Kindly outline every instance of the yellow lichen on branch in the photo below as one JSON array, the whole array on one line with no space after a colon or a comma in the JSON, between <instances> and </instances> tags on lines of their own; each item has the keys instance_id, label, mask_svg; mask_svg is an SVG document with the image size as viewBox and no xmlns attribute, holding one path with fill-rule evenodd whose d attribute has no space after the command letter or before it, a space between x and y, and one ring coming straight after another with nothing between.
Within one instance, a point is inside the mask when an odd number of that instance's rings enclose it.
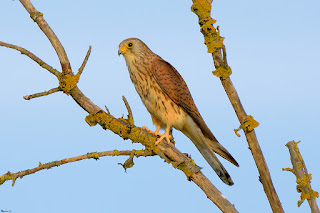
<instances>
[{"instance_id":1,"label":"yellow lichen on branch","mask_svg":"<svg viewBox=\"0 0 320 213\"><path fill-rule=\"evenodd\" d=\"M39 12L33 12L31 13L30 14L30 18L35 22L38 20L36 19L43 16L43 13Z\"/></svg>"},{"instance_id":2,"label":"yellow lichen on branch","mask_svg":"<svg viewBox=\"0 0 320 213\"><path fill-rule=\"evenodd\" d=\"M133 158L133 156L138 157L142 156L146 157L148 156L152 156L156 155L152 151L144 149L142 150L126 150L120 151L116 150L112 151L96 152L89 153L82 155L70 158L63 159L58 161L54 161L47 163L41 164L43 163L39 162L38 166L34 168L21 171L14 173L9 172L9 171L5 174L0 176L0 185L2 185L5 181L9 180L13 180L12 186L14 186L15 182L18 177L22 178L24 176L32 174L37 172L41 170L48 169L62 165L67 163L79 161L81 160L93 158L93 159L97 160L101 157L108 156L120 156L118 155L128 156L128 155Z\"/></svg>"},{"instance_id":3,"label":"yellow lichen on branch","mask_svg":"<svg viewBox=\"0 0 320 213\"><path fill-rule=\"evenodd\" d=\"M191 159L191 163L188 161L177 161L174 159L167 158L174 153L167 154L163 151L165 150L161 145L155 146L155 143L157 139L156 135L152 135L153 133L146 130L142 128L136 127L130 124L128 120L120 118L118 119L114 118L112 115L108 114L101 110L100 112L86 116L85 120L90 126L94 126L98 123L104 129L108 129L119 135L125 139L130 138L134 142L138 142L145 146L147 151L148 150L160 156L166 160L166 162L172 164L173 167L179 169L184 172L189 181L191 175L200 171L200 167L196 166L194 162ZM125 169L133 166L133 159L129 159L123 164L121 164ZM139 156L144 154L139 151L135 151L133 156ZM142 131L150 133L148 135L142 133ZM169 145L165 143L161 144L165 146Z\"/></svg>"},{"instance_id":4,"label":"yellow lichen on branch","mask_svg":"<svg viewBox=\"0 0 320 213\"><path fill-rule=\"evenodd\" d=\"M223 42L224 38L220 36L219 30L216 30L213 25L213 24L217 21L210 17L211 8L211 4L209 3L205 0L199 0L194 2L191 8L192 11L198 16L199 20L199 24L201 28L201 32L203 33L205 41L205 43L208 49L208 53L213 53L218 49L222 48L223 46Z\"/></svg>"},{"instance_id":5,"label":"yellow lichen on branch","mask_svg":"<svg viewBox=\"0 0 320 213\"><path fill-rule=\"evenodd\" d=\"M214 75L220 78L225 79L231 75L232 73L230 66L227 66L227 68L223 67L225 66L220 66L220 67L216 69L216 70L212 72L213 74Z\"/></svg>"},{"instance_id":6,"label":"yellow lichen on branch","mask_svg":"<svg viewBox=\"0 0 320 213\"><path fill-rule=\"evenodd\" d=\"M144 151L134 151L135 155L147 156L156 154L170 163L176 168L183 170L205 193L211 201L212 200L223 212L237 212L234 207L212 184L200 171L201 168L194 163L191 158L182 153L171 144L161 143L157 146L154 146L157 137L138 127L134 126L130 119L115 119L111 114L107 114L104 112L80 91L76 85L79 80L80 75L84 66L81 67L75 77L72 73L71 66L64 48L55 34L43 18L43 14L37 11L29 0L19 0L29 13L31 18L35 21L50 41L56 52L60 62L63 74L59 75L57 71L52 72L59 79L59 88L67 94L70 94L71 96L89 115L86 120L91 127L97 124L101 125L105 129L109 129L124 138L129 138L134 142L139 142L147 147ZM67 163L90 158L98 159L102 155L127 155L127 151L119 151L115 150L101 153L90 153L72 158L63 159L55 165L61 165ZM41 164L36 168L16 173L10 173L0 176L0 183L2 184L5 180L10 179L16 180L17 177L21 177L25 175L30 174L45 168L50 165L54 165L53 163ZM43 67L46 65L41 62L38 64ZM211 3L211 0L206 0L210 3ZM210 6L207 10L210 12ZM87 59L85 59L84 65L85 65ZM214 23L212 19L210 23ZM50 93L42 93L47 95ZM130 150L130 157L132 153Z\"/></svg>"},{"instance_id":7,"label":"yellow lichen on branch","mask_svg":"<svg viewBox=\"0 0 320 213\"><path fill-rule=\"evenodd\" d=\"M307 174L309 175L303 177L302 179L298 178L297 177L296 183L297 181L297 192L301 193L300 198L300 200L298 202L298 208L302 204L305 199L312 199L317 198L319 197L319 193L316 191L312 190L310 185L311 179L311 174ZM306 188L309 190L304 190L304 188ZM306 191L309 191L309 193L306 193Z\"/></svg>"},{"instance_id":8,"label":"yellow lichen on branch","mask_svg":"<svg viewBox=\"0 0 320 213\"><path fill-rule=\"evenodd\" d=\"M148 137L144 134L141 134L141 131L146 131L142 129L130 124L131 123L127 120L122 118L117 119L110 114L108 114L104 111L100 111L100 112L86 116L85 120L90 126L94 126L99 123L104 129L108 129L119 135L123 138L126 139L130 138L133 141L142 143L145 146L149 148L154 147L154 144L157 139L156 135L153 136L155 137ZM127 124L128 125L123 125L123 124Z\"/></svg>"},{"instance_id":9,"label":"yellow lichen on branch","mask_svg":"<svg viewBox=\"0 0 320 213\"><path fill-rule=\"evenodd\" d=\"M307 199L309 204L312 211L313 212L319 212L315 199L319 197L319 193L311 189L311 174L308 174L308 172L302 157L299 151L299 149L297 145L299 142L291 141L286 144L287 148L288 147L293 168L285 168L281 170L285 171L289 171L293 173L296 177L297 188L297 192L300 193L300 199L298 202L298 206L299 208L306 198Z\"/></svg>"},{"instance_id":10,"label":"yellow lichen on branch","mask_svg":"<svg viewBox=\"0 0 320 213\"><path fill-rule=\"evenodd\" d=\"M253 131L253 129L257 127L258 125L259 127L259 123L256 121L255 121L253 117L249 115L249 116L246 117L246 118L241 124L238 129L234 129L235 133L238 137L240 137L240 133L239 135L238 132L241 128L242 129L245 131L249 131L247 132Z\"/></svg>"},{"instance_id":11,"label":"yellow lichen on branch","mask_svg":"<svg viewBox=\"0 0 320 213\"><path fill-rule=\"evenodd\" d=\"M243 128L250 149L258 169L260 176L260 181L266 194L273 212L284 212L281 203L273 185L270 173L253 128L257 126L258 122L253 122L244 124L247 117L246 113L235 88L229 76L229 71L231 75L231 69L229 70L227 59L226 49L223 43L224 38L220 36L219 27L216 30L213 25L216 21L210 16L212 0L192 0L193 2L191 9L199 18L199 24L209 53L212 53L215 68L218 69L212 74L218 75L224 88L241 124L239 129L234 131L239 137L240 135L236 132L240 129Z\"/></svg>"},{"instance_id":12,"label":"yellow lichen on branch","mask_svg":"<svg viewBox=\"0 0 320 213\"><path fill-rule=\"evenodd\" d=\"M68 95L70 94L71 90L75 88L76 87L78 82L79 82L80 74L78 73L75 75L74 75L71 73L66 74L60 73L57 77L59 81L59 86L64 93Z\"/></svg>"},{"instance_id":13,"label":"yellow lichen on branch","mask_svg":"<svg viewBox=\"0 0 320 213\"><path fill-rule=\"evenodd\" d=\"M59 81L59 87L65 94L69 95L74 88L76 87L81 75L88 60L91 53L91 46L89 46L89 48L87 52L83 62L79 69L77 74L75 75L71 72L63 72L58 74L57 77Z\"/></svg>"},{"instance_id":14,"label":"yellow lichen on branch","mask_svg":"<svg viewBox=\"0 0 320 213\"><path fill-rule=\"evenodd\" d=\"M14 186L16 179L20 176L16 173L11 173L9 170L7 173L1 176L0 177L0 185L2 185L5 181L10 180L14 181L12 182L12 186ZM22 178L21 176L20 178Z\"/></svg>"},{"instance_id":15,"label":"yellow lichen on branch","mask_svg":"<svg viewBox=\"0 0 320 213\"><path fill-rule=\"evenodd\" d=\"M125 171L125 173L128 168L132 168L134 164L133 159L133 158L135 155L135 150L132 150L132 151L129 158L122 164L123 163L117 163L120 165L124 168Z\"/></svg>"},{"instance_id":16,"label":"yellow lichen on branch","mask_svg":"<svg viewBox=\"0 0 320 213\"><path fill-rule=\"evenodd\" d=\"M96 160L98 160L100 156L99 153L95 152L91 153L86 154L88 155L88 158L92 158Z\"/></svg>"}]
</instances>

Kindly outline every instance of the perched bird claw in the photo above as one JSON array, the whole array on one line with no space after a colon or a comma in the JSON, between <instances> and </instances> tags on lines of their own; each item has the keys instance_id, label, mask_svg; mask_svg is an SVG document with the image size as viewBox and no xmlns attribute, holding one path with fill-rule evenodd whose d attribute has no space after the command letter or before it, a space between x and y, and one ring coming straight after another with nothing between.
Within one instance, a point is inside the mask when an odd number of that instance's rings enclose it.
<instances>
[{"instance_id":1,"label":"perched bird claw","mask_svg":"<svg viewBox=\"0 0 320 213\"><path fill-rule=\"evenodd\" d=\"M171 126L167 126L167 127L164 134L160 134L159 132L158 132L160 128L157 128L156 133L157 131L159 135L162 135L161 136L155 143L155 145L158 145L161 140L162 142L162 139L165 139L168 143L169 144L171 143L170 138L170 134Z\"/></svg>"},{"instance_id":2,"label":"perched bird claw","mask_svg":"<svg viewBox=\"0 0 320 213\"><path fill-rule=\"evenodd\" d=\"M155 145L157 145L161 142L159 141L162 141L162 139L165 139L169 145L169 143L171 143L170 139L170 135L166 133L162 134L158 133L160 137L161 134L161 136L155 143Z\"/></svg>"}]
</instances>

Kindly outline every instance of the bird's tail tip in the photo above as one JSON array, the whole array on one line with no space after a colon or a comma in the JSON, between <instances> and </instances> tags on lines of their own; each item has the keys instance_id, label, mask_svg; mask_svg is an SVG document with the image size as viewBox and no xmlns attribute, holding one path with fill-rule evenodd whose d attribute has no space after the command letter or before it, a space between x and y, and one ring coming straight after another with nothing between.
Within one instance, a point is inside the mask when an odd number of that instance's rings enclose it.
<instances>
[{"instance_id":1,"label":"bird's tail tip","mask_svg":"<svg viewBox=\"0 0 320 213\"><path fill-rule=\"evenodd\" d=\"M230 186L234 185L234 183L231 178L230 176L229 176L226 181L223 181L224 183Z\"/></svg>"},{"instance_id":2,"label":"bird's tail tip","mask_svg":"<svg viewBox=\"0 0 320 213\"><path fill-rule=\"evenodd\" d=\"M218 169L214 169L217 174L222 181L226 184L230 186L234 185L234 183L230 175L229 174L220 162L219 163L219 169L217 170Z\"/></svg>"}]
</instances>

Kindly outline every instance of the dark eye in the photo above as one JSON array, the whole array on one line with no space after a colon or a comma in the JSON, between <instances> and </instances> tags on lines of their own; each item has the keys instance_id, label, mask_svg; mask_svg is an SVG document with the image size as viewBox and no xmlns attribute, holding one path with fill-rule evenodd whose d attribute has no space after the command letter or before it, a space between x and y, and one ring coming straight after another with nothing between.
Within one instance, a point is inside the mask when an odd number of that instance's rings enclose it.
<instances>
[{"instance_id":1,"label":"dark eye","mask_svg":"<svg viewBox=\"0 0 320 213\"><path fill-rule=\"evenodd\" d=\"M129 44L128 42L128 47L132 47L133 45L133 43L131 41Z\"/></svg>"}]
</instances>

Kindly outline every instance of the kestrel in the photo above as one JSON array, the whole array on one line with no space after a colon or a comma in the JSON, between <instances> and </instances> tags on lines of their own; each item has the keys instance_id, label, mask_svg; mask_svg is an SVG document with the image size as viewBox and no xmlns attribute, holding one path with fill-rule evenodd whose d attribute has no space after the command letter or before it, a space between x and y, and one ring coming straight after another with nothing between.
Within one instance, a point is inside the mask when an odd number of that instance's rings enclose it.
<instances>
[{"instance_id":1,"label":"kestrel","mask_svg":"<svg viewBox=\"0 0 320 213\"><path fill-rule=\"evenodd\" d=\"M235 159L231 155L217 140L212 133L201 116L195 104L188 88L184 80L173 66L154 53L140 40L136 38L130 38L121 42L119 46L118 55L123 54L129 71L130 77L143 103L151 115L153 124L157 126L155 133L162 136L156 142L157 145L164 137L170 143L169 135L170 131L173 127L183 133L192 141L203 156L224 183L228 185L233 185L232 179L218 159L215 154L215 152L235 165L239 166ZM161 128L165 128L165 133L160 135L159 131Z\"/></svg>"}]
</instances>

